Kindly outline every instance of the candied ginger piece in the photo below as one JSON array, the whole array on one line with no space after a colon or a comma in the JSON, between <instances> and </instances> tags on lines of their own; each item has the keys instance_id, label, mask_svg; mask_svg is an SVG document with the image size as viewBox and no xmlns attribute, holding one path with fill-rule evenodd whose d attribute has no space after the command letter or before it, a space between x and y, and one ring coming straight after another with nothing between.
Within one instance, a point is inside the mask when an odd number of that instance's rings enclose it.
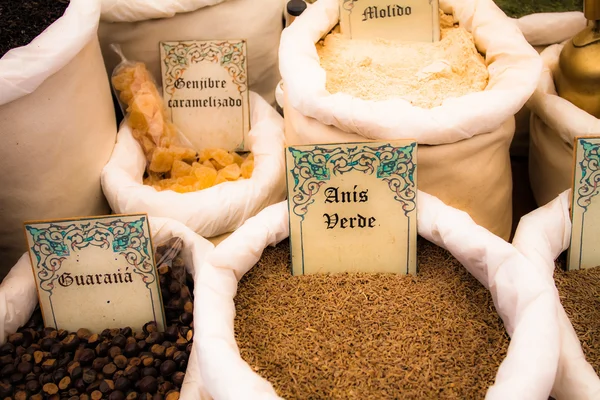
<instances>
[{"instance_id":1,"label":"candied ginger piece","mask_svg":"<svg viewBox=\"0 0 600 400\"><path fill-rule=\"evenodd\" d=\"M204 166L211 169L216 170L216 169L213 163L209 160L205 160L202 164Z\"/></svg>"},{"instance_id":2,"label":"candied ginger piece","mask_svg":"<svg viewBox=\"0 0 600 400\"><path fill-rule=\"evenodd\" d=\"M170 149L174 155L175 159L180 160L192 162L196 160L197 158L197 152L193 149L175 146L171 146Z\"/></svg>"},{"instance_id":3,"label":"candied ginger piece","mask_svg":"<svg viewBox=\"0 0 600 400\"><path fill-rule=\"evenodd\" d=\"M218 175L222 176L229 181L235 180L240 176L241 172L240 167L236 164L235 163L225 167L219 171Z\"/></svg>"},{"instance_id":4,"label":"candied ginger piece","mask_svg":"<svg viewBox=\"0 0 600 400\"><path fill-rule=\"evenodd\" d=\"M167 190L171 190L176 192L179 193L185 193L189 191L188 187L180 184L178 183L176 183L167 188Z\"/></svg>"},{"instance_id":5,"label":"candied ginger piece","mask_svg":"<svg viewBox=\"0 0 600 400\"><path fill-rule=\"evenodd\" d=\"M208 159L217 163L219 165L215 166L218 170L226 166L230 165L234 163L234 159L232 154L231 154L225 150L221 149L208 149ZM220 166L220 168L216 167Z\"/></svg>"},{"instance_id":6,"label":"candied ginger piece","mask_svg":"<svg viewBox=\"0 0 600 400\"><path fill-rule=\"evenodd\" d=\"M250 160L254 161L254 155L253 153L249 153L245 160Z\"/></svg>"},{"instance_id":7,"label":"candied ginger piece","mask_svg":"<svg viewBox=\"0 0 600 400\"><path fill-rule=\"evenodd\" d=\"M171 174L171 178L175 178L174 179L191 175L193 170L192 166L191 166L185 162L175 159L172 165Z\"/></svg>"},{"instance_id":8,"label":"candied ginger piece","mask_svg":"<svg viewBox=\"0 0 600 400\"><path fill-rule=\"evenodd\" d=\"M217 177L217 172L215 169L202 166L194 169L194 174L197 179L198 190L208 188L213 186Z\"/></svg>"},{"instance_id":9,"label":"candied ginger piece","mask_svg":"<svg viewBox=\"0 0 600 400\"><path fill-rule=\"evenodd\" d=\"M183 186L193 186L197 180L195 176L193 175L189 176L181 177L177 178L177 184L179 184Z\"/></svg>"},{"instance_id":10,"label":"candied ginger piece","mask_svg":"<svg viewBox=\"0 0 600 400\"><path fill-rule=\"evenodd\" d=\"M253 172L254 166L254 160L250 160L246 159L242 164L241 169L241 176L247 179L251 178Z\"/></svg>"},{"instance_id":11,"label":"candied ginger piece","mask_svg":"<svg viewBox=\"0 0 600 400\"><path fill-rule=\"evenodd\" d=\"M151 162L149 166L149 170L155 172L168 172L171 170L174 160L174 155L169 149L161 147L157 147L153 152Z\"/></svg>"},{"instance_id":12,"label":"candied ginger piece","mask_svg":"<svg viewBox=\"0 0 600 400\"><path fill-rule=\"evenodd\" d=\"M227 182L227 180L223 175L219 174L217 176L214 184L215 186L222 183Z\"/></svg>"},{"instance_id":13,"label":"candied ginger piece","mask_svg":"<svg viewBox=\"0 0 600 400\"><path fill-rule=\"evenodd\" d=\"M241 166L244 160L244 158L240 155L238 153L232 152L231 155L232 153L234 163L235 163L239 166Z\"/></svg>"},{"instance_id":14,"label":"candied ginger piece","mask_svg":"<svg viewBox=\"0 0 600 400\"><path fill-rule=\"evenodd\" d=\"M156 146L153 141L148 138L149 137L144 136L139 140L145 155L148 156L152 153Z\"/></svg>"}]
</instances>

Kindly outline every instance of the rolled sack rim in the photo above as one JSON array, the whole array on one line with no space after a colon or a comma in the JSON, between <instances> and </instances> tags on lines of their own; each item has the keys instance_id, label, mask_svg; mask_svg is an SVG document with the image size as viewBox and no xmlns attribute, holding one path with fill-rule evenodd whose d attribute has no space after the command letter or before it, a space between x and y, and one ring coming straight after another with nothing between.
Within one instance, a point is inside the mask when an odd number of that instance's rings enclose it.
<instances>
[{"instance_id":1,"label":"rolled sack rim","mask_svg":"<svg viewBox=\"0 0 600 400\"><path fill-rule=\"evenodd\" d=\"M248 179L223 183L200 191L185 193L178 193L171 190L158 191L152 187L143 184L142 177L146 167L146 159L138 142L133 137L126 121L122 122L113 154L101 174L102 189L112 209L120 213L137 212L144 211L156 217L164 217L178 220L196 232L206 237L212 237L228 232L240 226L243 222L266 206L285 199L285 161L283 155L285 143L283 119L264 99L254 92L250 92L252 127L249 133L250 149L255 158L252 176Z\"/></svg>"},{"instance_id":2,"label":"rolled sack rim","mask_svg":"<svg viewBox=\"0 0 600 400\"><path fill-rule=\"evenodd\" d=\"M600 135L600 120L579 108L569 101L559 96L557 92L554 80L554 73L558 70L558 66L560 54L564 46L564 43L552 45L543 50L541 55L544 65L537 88L532 96L527 103L527 107L549 127L551 131L555 132L572 148L577 137L596 136Z\"/></svg>"},{"instance_id":3,"label":"rolled sack rim","mask_svg":"<svg viewBox=\"0 0 600 400\"><path fill-rule=\"evenodd\" d=\"M46 80L64 67L96 36L100 15L100 0L71 0L64 14L50 25L27 45L10 49L0 60L0 106L32 93Z\"/></svg>"},{"instance_id":4,"label":"rolled sack rim","mask_svg":"<svg viewBox=\"0 0 600 400\"><path fill-rule=\"evenodd\" d=\"M359 99L343 93L330 94L326 89L326 74L320 63L315 44L339 22L339 8L337 0L320 0L307 10L283 31L279 51L280 71L291 106L307 117L313 118L326 125L332 125L343 131L357 133L365 138L389 140L406 138L415 139L421 144L437 144L452 143L482 133L493 131L519 111L536 88L542 68L542 62L537 52L527 42L516 24L499 9L491 0L441 1L440 8L445 12L453 13L462 26L473 34L477 48L485 53L490 78L486 90L455 98L446 99L442 105L429 109L413 106L407 100L395 99L376 101Z\"/></svg>"},{"instance_id":5,"label":"rolled sack rim","mask_svg":"<svg viewBox=\"0 0 600 400\"><path fill-rule=\"evenodd\" d=\"M422 237L449 251L492 295L497 312L511 338L507 353L498 369L494 384L488 388L486 399L491 400L511 398L548 399L558 366L559 345L558 320L553 288L523 255L509 243L476 224L468 214L445 204L433 196L418 190L418 230ZM198 355L204 382L208 391L215 400L246 398L278 398L271 384L255 372L247 362L242 359L234 334L235 303L238 282L258 261L265 248L278 242L277 225L288 234L289 211L285 202L271 206L249 220L228 238L215 248L203 265L198 282L200 291L195 304L200 316L195 322L195 341L201 347ZM228 385L233 380L238 385Z\"/></svg>"},{"instance_id":6,"label":"rolled sack rim","mask_svg":"<svg viewBox=\"0 0 600 400\"><path fill-rule=\"evenodd\" d=\"M513 18L514 23L518 26L527 41L533 46L545 46L559 43L570 38L586 27L587 21L582 11L571 11L569 12L557 12L535 13L518 18Z\"/></svg>"},{"instance_id":7,"label":"rolled sack rim","mask_svg":"<svg viewBox=\"0 0 600 400\"><path fill-rule=\"evenodd\" d=\"M230 0L101 0L101 14L100 19L104 22L135 22L147 20L173 17L177 14L192 12L207 7L213 6Z\"/></svg>"}]
</instances>

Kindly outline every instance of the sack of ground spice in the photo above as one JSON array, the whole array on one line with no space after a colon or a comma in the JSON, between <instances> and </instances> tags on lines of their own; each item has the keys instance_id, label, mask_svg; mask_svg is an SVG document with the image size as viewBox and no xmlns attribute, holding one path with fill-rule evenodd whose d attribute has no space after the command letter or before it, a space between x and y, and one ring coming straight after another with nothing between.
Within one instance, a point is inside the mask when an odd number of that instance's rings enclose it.
<instances>
[{"instance_id":1,"label":"sack of ground spice","mask_svg":"<svg viewBox=\"0 0 600 400\"><path fill-rule=\"evenodd\" d=\"M116 126L114 108L100 49L96 35L100 13L99 0L50 1L40 2L26 0L2 3L0 57L0 114L2 141L0 152L0 167L3 172L0 179L0 280L27 249L22 224L24 220L62 218L74 215L81 216L105 214L109 209L100 186L99 174L111 155L116 135Z\"/></svg>"},{"instance_id":2,"label":"sack of ground spice","mask_svg":"<svg viewBox=\"0 0 600 400\"><path fill-rule=\"evenodd\" d=\"M155 323L151 321L139 328L126 327L106 329L98 333L92 333L83 327L76 332L44 328L42 316L37 304L35 284L28 253L24 255L0 286L0 397L18 399L56 399L63 398L119 400L128 399L162 399L166 400L189 399L209 399L202 382L195 353L198 347L193 344L195 311L193 306L194 284L198 266L202 264L207 254L213 250L214 246L177 221L151 217L150 224L152 236L167 327L164 332L159 332Z\"/></svg>"},{"instance_id":3,"label":"sack of ground spice","mask_svg":"<svg viewBox=\"0 0 600 400\"><path fill-rule=\"evenodd\" d=\"M571 226L569 201L571 194L569 189L544 206L523 217L519 224L512 244L528 258L541 275L554 286L555 279L558 290L555 296L560 334L560 356L556 378L551 396L558 400L579 400L600 398L600 313L599 303L600 299L600 267L585 270L565 272L555 265L555 260L570 246ZM583 350L580 341L584 344Z\"/></svg>"},{"instance_id":4,"label":"sack of ground spice","mask_svg":"<svg viewBox=\"0 0 600 400\"><path fill-rule=\"evenodd\" d=\"M102 4L102 11L99 34L107 69L110 73L121 60L109 49L111 43L121 43L124 53L135 59L145 63L155 80L160 82L161 72L158 45L160 41L235 39L246 39L248 48L248 80L250 89L266 99L271 105L275 104L274 93L276 85L280 78L278 69L277 48L283 27L282 18L285 0L262 0L258 8L255 0L100 0Z\"/></svg>"},{"instance_id":5,"label":"sack of ground spice","mask_svg":"<svg viewBox=\"0 0 600 400\"><path fill-rule=\"evenodd\" d=\"M269 252L264 265L260 257L267 246L277 244L288 235L288 210L285 203L273 205L252 218L216 247L200 270L195 306L198 316L195 328L200 368L207 390L215 400L249 398L430 398L438 397L479 398L498 399L516 398L547 399L556 375L559 338L553 288L514 247L473 222L466 213L445 205L435 197L418 192L418 230L422 237L450 251L457 261L437 247L422 240L419 247L420 272L417 277L375 274L313 275L294 277L289 273L289 251ZM509 346L499 315L512 339ZM458 262L477 280L470 278Z\"/></svg>"},{"instance_id":6,"label":"sack of ground spice","mask_svg":"<svg viewBox=\"0 0 600 400\"><path fill-rule=\"evenodd\" d=\"M563 45L558 44L547 47L541 54L544 63L544 67L539 84L535 92L527 104L531 110L530 151L529 167L531 187L536 201L540 206L546 204L572 185L573 161L573 144L576 137L594 136L600 132L600 120L579 108L567 100L557 95L554 78L557 71L559 58Z\"/></svg>"},{"instance_id":7,"label":"sack of ground spice","mask_svg":"<svg viewBox=\"0 0 600 400\"><path fill-rule=\"evenodd\" d=\"M514 20L515 23L521 31L528 42L540 53L547 47L554 44L560 43L572 37L585 28L587 21L581 12L554 12L552 13L537 13L528 15ZM511 147L511 155L528 157L529 148L530 110L524 106L516 115L516 126L515 135Z\"/></svg>"},{"instance_id":8,"label":"sack of ground spice","mask_svg":"<svg viewBox=\"0 0 600 400\"><path fill-rule=\"evenodd\" d=\"M169 121L161 96L151 76L143 63L125 62L114 70L112 81L128 117L121 126L114 151L102 174L102 188L113 210L118 213L147 212L150 216L168 217L181 221L204 237L212 237L233 231L247 219L269 205L285 199L284 144L283 122L281 117L267 102L254 92L250 92L251 129L249 133L250 154L240 154L220 149L205 149L198 152L191 147L174 124Z\"/></svg>"},{"instance_id":9,"label":"sack of ground spice","mask_svg":"<svg viewBox=\"0 0 600 400\"><path fill-rule=\"evenodd\" d=\"M280 49L280 69L283 79L285 123L288 144L347 142L374 139L388 140L414 137L419 143L420 187L454 207L467 211L478 224L507 239L511 228L511 174L509 160L509 148L514 132L514 116L524 104L535 88L541 68L539 56L526 41L513 22L490 0L443 1L439 4L444 13L441 17L442 41L433 44L346 40L335 34L327 35L339 21L339 5L337 0L320 0L302 14L282 34ZM324 43L315 44L326 35Z\"/></svg>"}]
</instances>

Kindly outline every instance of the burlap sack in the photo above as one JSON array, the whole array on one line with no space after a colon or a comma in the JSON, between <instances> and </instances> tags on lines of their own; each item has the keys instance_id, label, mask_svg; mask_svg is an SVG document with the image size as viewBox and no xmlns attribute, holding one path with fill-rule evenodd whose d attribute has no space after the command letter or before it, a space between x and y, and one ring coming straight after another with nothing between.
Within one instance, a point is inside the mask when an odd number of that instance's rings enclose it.
<instances>
[{"instance_id":1,"label":"burlap sack","mask_svg":"<svg viewBox=\"0 0 600 400\"><path fill-rule=\"evenodd\" d=\"M29 254L25 252L11 270L9 274L0 286L0 344L4 344L9 335L13 334L30 319L38 303L36 286ZM179 222L165 218L149 218L149 222L153 243L159 244L175 237L181 238L183 242L181 253L189 273L193 275L195 282L198 278L198 270L209 253L213 251L214 247L209 241L199 236ZM194 344L186 370L186 375L180 393L180 400L210 400L203 383L199 369L197 353L200 347ZM194 319L198 318L196 309Z\"/></svg>"},{"instance_id":2,"label":"burlap sack","mask_svg":"<svg viewBox=\"0 0 600 400\"><path fill-rule=\"evenodd\" d=\"M99 34L107 70L111 72L121 59L109 47L110 43L120 44L123 51L130 59L145 63L157 82L162 82L161 73L159 47L159 41L231 39L246 39L248 55L248 76L250 89L259 94L271 104L275 105L274 92L277 83L280 79L278 68L277 50L283 26L282 19L285 1L281 0L261 0L259 5L255 0L99 0L103 3Z\"/></svg>"},{"instance_id":3,"label":"burlap sack","mask_svg":"<svg viewBox=\"0 0 600 400\"><path fill-rule=\"evenodd\" d=\"M579 136L592 136L600 134L600 121L596 118L557 95L554 80L554 75L557 71L559 58L563 45L556 44L549 47L541 53L544 63L544 67L538 87L527 104L532 112L531 117L529 161L529 171L532 190L537 203L541 206L552 200L559 194L572 186L574 161L573 156L573 146L575 138Z\"/></svg>"},{"instance_id":4,"label":"burlap sack","mask_svg":"<svg viewBox=\"0 0 600 400\"><path fill-rule=\"evenodd\" d=\"M116 138L116 122L109 84L96 34L100 12L100 3L95 0L71 0L65 14L29 44L9 51L0 61L0 133L2 137L0 152L0 168L3 172L0 178L0 277L4 277L26 249L25 238L22 225L24 220L107 214L109 210L100 187L100 173L110 156Z\"/></svg>"},{"instance_id":5,"label":"burlap sack","mask_svg":"<svg viewBox=\"0 0 600 400\"><path fill-rule=\"evenodd\" d=\"M280 67L285 95L286 136L288 144L322 143L413 138L419 142L419 187L450 205L468 212L480 224L503 238L509 238L512 215L511 194L512 190L509 148L514 132L514 115L524 104L535 88L541 68L541 61L515 25L491 0L441 1L439 6L447 13L452 13L462 26L474 34L476 44L481 52L485 53L491 80L485 91L447 100L439 107L428 109L413 106L401 99L382 101L364 101L342 93L331 95L325 89L325 74L320 65L314 43L333 28L339 20L338 0L319 0L299 17L283 32L280 48Z\"/></svg>"},{"instance_id":6,"label":"burlap sack","mask_svg":"<svg viewBox=\"0 0 600 400\"><path fill-rule=\"evenodd\" d=\"M525 16L514 20L514 21L529 43L540 53L550 45L560 43L572 37L586 26L587 21L582 12L557 12L555 13L538 13ZM527 107L523 107L516 115L516 126L515 135L511 147L511 155L528 157L529 145L530 111Z\"/></svg>"}]
</instances>

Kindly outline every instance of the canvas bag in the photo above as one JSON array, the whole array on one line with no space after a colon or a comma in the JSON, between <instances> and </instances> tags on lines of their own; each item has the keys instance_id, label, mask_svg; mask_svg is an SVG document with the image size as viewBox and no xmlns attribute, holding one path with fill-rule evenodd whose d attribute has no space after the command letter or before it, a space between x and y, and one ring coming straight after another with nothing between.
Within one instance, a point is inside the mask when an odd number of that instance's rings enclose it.
<instances>
[{"instance_id":1,"label":"canvas bag","mask_svg":"<svg viewBox=\"0 0 600 400\"><path fill-rule=\"evenodd\" d=\"M585 28L587 21L582 12L557 12L553 13L537 13L528 15L514 20L517 26L521 31L528 42L540 53L550 45L560 43L572 37ZM511 155L528 157L529 139L530 111L527 107L523 107L516 115L516 126L515 135L511 148Z\"/></svg>"},{"instance_id":2,"label":"canvas bag","mask_svg":"<svg viewBox=\"0 0 600 400\"><path fill-rule=\"evenodd\" d=\"M549 203L525 216L520 221L512 244L530 260L532 264L545 278L550 284L554 285L553 275L555 267L554 261L562 252L570 247L571 225L569 200L571 196L571 189L565 191ZM552 395L557 400L583 400L600 398L600 379L590 364L586 361L578 338L556 292L555 297L557 304L557 309L560 338L560 354L558 368Z\"/></svg>"},{"instance_id":3,"label":"canvas bag","mask_svg":"<svg viewBox=\"0 0 600 400\"><path fill-rule=\"evenodd\" d=\"M282 18L286 0L261 0L260 7L255 0L100 0L102 4L102 11L99 34L107 70L111 72L121 59L109 47L111 43L120 44L123 51L131 59L145 63L157 83L162 82L160 62L159 41L237 39L246 39L248 55L248 80L250 89L256 92L274 106L274 89L280 78L278 67L277 50L283 25Z\"/></svg>"},{"instance_id":4,"label":"canvas bag","mask_svg":"<svg viewBox=\"0 0 600 400\"><path fill-rule=\"evenodd\" d=\"M541 68L541 59L526 41L513 22L490 0L440 1L440 7L447 13L452 13L465 29L474 33L475 43L480 51L485 52L490 74L490 83L485 91L447 100L439 107L428 109L413 106L401 99L382 101L366 101L341 93L331 95L325 90L326 74L320 66L315 43L335 26L339 19L339 8L337 0L319 0L283 31L280 47L280 69L283 79L287 145L300 144L362 141L373 139L387 140L410 138L418 140L419 187L454 207L467 211L478 223L506 239L510 234L512 214L511 191L512 186L509 155L509 148L514 132L514 116L535 89Z\"/></svg>"},{"instance_id":5,"label":"canvas bag","mask_svg":"<svg viewBox=\"0 0 600 400\"><path fill-rule=\"evenodd\" d=\"M466 213L448 206L435 197L419 191L417 197L419 235L448 250L491 292L495 305L511 338L508 352L497 373L495 383L488 391L486 399L532 399L547 400L556 375L559 353L559 337L554 288L514 247L475 223ZM201 373L207 391L215 400L264 399L279 399L270 383L256 374L240 356L234 335L235 299L238 282L259 260L265 247L276 244L288 236L289 232L287 203L283 202L267 208L251 219L216 247L206 259L198 278L198 287L194 307L200 318L195 320L195 344L200 347L198 354Z\"/></svg>"},{"instance_id":6,"label":"canvas bag","mask_svg":"<svg viewBox=\"0 0 600 400\"><path fill-rule=\"evenodd\" d=\"M573 146L575 138L579 136L591 136L600 134L600 121L596 118L557 95L554 80L554 75L558 67L558 62L563 46L558 44L549 47L543 51L541 55L544 62L544 67L538 87L532 97L527 103L532 112L531 117L529 167L531 186L537 204L541 206L552 200L562 192L572 186L574 161L573 156Z\"/></svg>"},{"instance_id":7,"label":"canvas bag","mask_svg":"<svg viewBox=\"0 0 600 400\"><path fill-rule=\"evenodd\" d=\"M110 212L100 187L100 173L110 156L116 137L116 121L108 78L105 70L96 33L100 14L99 0L71 0L66 12L28 45L10 50L0 60L0 133L2 137L0 152L0 167L4 171L0 179L0 280L26 250L23 221L33 219L48 219L105 214Z\"/></svg>"},{"instance_id":8,"label":"canvas bag","mask_svg":"<svg viewBox=\"0 0 600 400\"><path fill-rule=\"evenodd\" d=\"M247 219L257 213L266 206L282 201L286 196L284 151L285 143L282 118L267 102L254 92L250 92L251 129L249 133L249 146L255 158L254 170L250 179L223 183L197 192L179 193L170 190L158 192L153 187L142 184L142 179L146 166L146 160L139 142L133 138L129 125L123 123L119 132L116 146L110 160L102 172L102 188L113 210L117 213L145 212L152 216L167 217L180 221L204 237L213 237L235 230Z\"/></svg>"},{"instance_id":9,"label":"canvas bag","mask_svg":"<svg viewBox=\"0 0 600 400\"><path fill-rule=\"evenodd\" d=\"M37 305L38 301L36 286L29 254L25 252L0 285L0 344L4 344L9 336L14 333L30 319ZM153 243L159 244L168 240L173 237L180 237L183 241L182 255L188 267L188 272L197 280L199 266L203 264L204 259L215 248L211 243L196 234L179 222L163 218L150 218L149 222ZM204 388L199 369L197 356L198 346L194 344L187 368L185 377L180 394L180 400L209 400L210 398ZM194 311L194 320L197 316L196 310Z\"/></svg>"}]
</instances>

